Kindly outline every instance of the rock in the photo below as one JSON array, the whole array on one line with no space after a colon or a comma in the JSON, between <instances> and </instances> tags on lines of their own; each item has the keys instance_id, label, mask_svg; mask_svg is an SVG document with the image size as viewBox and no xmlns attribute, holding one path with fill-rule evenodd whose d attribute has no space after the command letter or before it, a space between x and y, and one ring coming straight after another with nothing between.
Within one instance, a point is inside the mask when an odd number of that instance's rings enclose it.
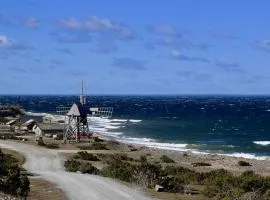
<instances>
[{"instance_id":1,"label":"rock","mask_svg":"<svg viewBox=\"0 0 270 200\"><path fill-rule=\"evenodd\" d=\"M163 192L164 191L164 187L160 185L155 185L155 191L158 192Z\"/></svg>"}]
</instances>

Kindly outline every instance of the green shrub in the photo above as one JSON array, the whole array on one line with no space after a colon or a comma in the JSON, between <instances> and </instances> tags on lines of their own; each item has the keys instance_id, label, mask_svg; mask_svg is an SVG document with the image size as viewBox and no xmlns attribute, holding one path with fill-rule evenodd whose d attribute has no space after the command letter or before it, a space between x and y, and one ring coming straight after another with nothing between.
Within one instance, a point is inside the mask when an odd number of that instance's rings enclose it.
<instances>
[{"instance_id":1,"label":"green shrub","mask_svg":"<svg viewBox=\"0 0 270 200\"><path fill-rule=\"evenodd\" d=\"M24 175L22 175L22 171L20 167L16 164L20 162L9 154L3 154L0 148L0 191L4 192L5 193L10 194L14 196L20 196L21 198L25 198L27 197L30 190L30 183L28 177Z\"/></svg>"},{"instance_id":2,"label":"green shrub","mask_svg":"<svg viewBox=\"0 0 270 200\"><path fill-rule=\"evenodd\" d=\"M79 149L84 150L108 150L105 144L99 143L93 143L93 144L81 146L77 146Z\"/></svg>"},{"instance_id":3,"label":"green shrub","mask_svg":"<svg viewBox=\"0 0 270 200\"><path fill-rule=\"evenodd\" d=\"M94 140L94 142L104 142L104 140L97 137L95 137Z\"/></svg>"},{"instance_id":4,"label":"green shrub","mask_svg":"<svg viewBox=\"0 0 270 200\"><path fill-rule=\"evenodd\" d=\"M130 148L130 151L138 151L138 149L133 147L134 148Z\"/></svg>"},{"instance_id":5,"label":"green shrub","mask_svg":"<svg viewBox=\"0 0 270 200\"><path fill-rule=\"evenodd\" d=\"M55 140L63 140L64 136L64 134L63 133L60 133L56 134L56 136Z\"/></svg>"},{"instance_id":6,"label":"green shrub","mask_svg":"<svg viewBox=\"0 0 270 200\"><path fill-rule=\"evenodd\" d=\"M71 160L69 160L65 161L64 166L65 167L67 171L71 172L75 172L80 170L79 169L81 164L81 162L73 159Z\"/></svg>"},{"instance_id":7,"label":"green shrub","mask_svg":"<svg viewBox=\"0 0 270 200\"><path fill-rule=\"evenodd\" d=\"M160 160L165 163L175 163L175 161L167 156L165 155L164 155L160 157Z\"/></svg>"},{"instance_id":8,"label":"green shrub","mask_svg":"<svg viewBox=\"0 0 270 200\"><path fill-rule=\"evenodd\" d=\"M165 176L167 177L163 177L159 180L159 184L164 187L164 191L167 192L178 193L180 192L181 194L184 190L184 184L180 183L177 178L173 176Z\"/></svg>"},{"instance_id":9,"label":"green shrub","mask_svg":"<svg viewBox=\"0 0 270 200\"><path fill-rule=\"evenodd\" d=\"M170 176L175 176L179 183L186 184L197 184L201 183L202 179L202 177L201 173L197 172L193 170L191 170L187 168L171 166L166 166L164 169L164 171L165 175Z\"/></svg>"},{"instance_id":10,"label":"green shrub","mask_svg":"<svg viewBox=\"0 0 270 200\"><path fill-rule=\"evenodd\" d=\"M38 140L37 143L39 146L46 146L46 145L43 140Z\"/></svg>"},{"instance_id":11,"label":"green shrub","mask_svg":"<svg viewBox=\"0 0 270 200\"><path fill-rule=\"evenodd\" d=\"M77 153L80 158L84 160L95 161L100 161L100 160L97 156L92 154L85 151L82 151Z\"/></svg>"},{"instance_id":12,"label":"green shrub","mask_svg":"<svg viewBox=\"0 0 270 200\"><path fill-rule=\"evenodd\" d=\"M59 144L52 143L50 144L46 144L46 148L53 149L58 149L59 148Z\"/></svg>"},{"instance_id":13,"label":"green shrub","mask_svg":"<svg viewBox=\"0 0 270 200\"><path fill-rule=\"evenodd\" d=\"M250 163L249 163L245 161L240 160L239 162L238 160L238 165L241 166L251 166Z\"/></svg>"},{"instance_id":14,"label":"green shrub","mask_svg":"<svg viewBox=\"0 0 270 200\"><path fill-rule=\"evenodd\" d=\"M95 167L90 164L91 163L82 162L84 163L80 163L82 164L80 165L78 170L82 173L94 174L98 174L99 172L99 170Z\"/></svg>"},{"instance_id":15,"label":"green shrub","mask_svg":"<svg viewBox=\"0 0 270 200\"><path fill-rule=\"evenodd\" d=\"M128 154L122 153L118 153L114 154L115 159L117 159L125 161L133 161L135 160L127 155Z\"/></svg>"},{"instance_id":16,"label":"green shrub","mask_svg":"<svg viewBox=\"0 0 270 200\"><path fill-rule=\"evenodd\" d=\"M147 157L145 155L141 155L139 161L143 163L147 162Z\"/></svg>"},{"instance_id":17,"label":"green shrub","mask_svg":"<svg viewBox=\"0 0 270 200\"><path fill-rule=\"evenodd\" d=\"M106 143L109 145L120 145L120 142L113 140L111 140Z\"/></svg>"},{"instance_id":18,"label":"green shrub","mask_svg":"<svg viewBox=\"0 0 270 200\"><path fill-rule=\"evenodd\" d=\"M197 163L192 163L193 168L194 167L203 166L211 166L211 164L209 163L199 162L195 162Z\"/></svg>"},{"instance_id":19,"label":"green shrub","mask_svg":"<svg viewBox=\"0 0 270 200\"><path fill-rule=\"evenodd\" d=\"M101 172L103 176L109 177L117 179L128 182L132 182L133 178L133 175L135 170L135 166L129 163L120 161L116 161L118 162L111 162L110 165L102 169L102 172Z\"/></svg>"}]
</instances>

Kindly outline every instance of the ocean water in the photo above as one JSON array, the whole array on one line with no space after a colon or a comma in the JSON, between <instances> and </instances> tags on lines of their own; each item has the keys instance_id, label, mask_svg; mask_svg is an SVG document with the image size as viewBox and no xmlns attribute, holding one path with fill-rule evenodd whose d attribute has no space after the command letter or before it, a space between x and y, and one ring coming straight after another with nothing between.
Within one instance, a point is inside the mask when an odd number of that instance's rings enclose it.
<instances>
[{"instance_id":1,"label":"ocean water","mask_svg":"<svg viewBox=\"0 0 270 200\"><path fill-rule=\"evenodd\" d=\"M104 107L108 106L114 108L113 117L109 119L94 117L89 117L89 121L90 129L94 131L117 140L132 143L143 144L151 147L181 151L191 151L195 153L208 153L225 154L231 156L237 156L260 159L270 159L270 97L264 96L156 96L89 96L87 107ZM61 116L55 116L57 106L69 106L78 100L78 96L14 96L0 96L0 104L19 104L27 111L37 114L38 113L43 115L48 114L61 118Z\"/></svg>"}]
</instances>

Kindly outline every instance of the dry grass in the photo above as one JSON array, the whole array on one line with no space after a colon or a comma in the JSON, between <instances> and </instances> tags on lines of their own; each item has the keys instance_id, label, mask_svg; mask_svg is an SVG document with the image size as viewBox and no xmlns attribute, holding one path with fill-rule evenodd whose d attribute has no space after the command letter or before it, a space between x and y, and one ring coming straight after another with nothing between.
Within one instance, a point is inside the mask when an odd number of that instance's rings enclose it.
<instances>
[{"instance_id":1,"label":"dry grass","mask_svg":"<svg viewBox=\"0 0 270 200\"><path fill-rule=\"evenodd\" d=\"M40 178L30 178L30 191L29 195L27 199L30 200L65 200L67 199L65 195L62 190L55 185L50 182L47 181Z\"/></svg>"}]
</instances>

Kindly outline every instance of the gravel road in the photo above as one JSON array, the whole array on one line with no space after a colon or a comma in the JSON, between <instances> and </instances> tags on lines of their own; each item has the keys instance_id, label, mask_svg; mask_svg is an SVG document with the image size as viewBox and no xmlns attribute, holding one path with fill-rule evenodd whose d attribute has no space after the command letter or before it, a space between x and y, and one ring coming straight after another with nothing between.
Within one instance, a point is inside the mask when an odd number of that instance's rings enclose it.
<instances>
[{"instance_id":1,"label":"gravel road","mask_svg":"<svg viewBox=\"0 0 270 200\"><path fill-rule=\"evenodd\" d=\"M56 184L65 192L67 197L72 200L116 200L149 200L151 199L143 195L140 191L126 186L114 180L98 176L90 175L86 174L72 173L65 172L61 162L62 158L58 151L56 150L45 149L21 143L17 143L12 141L0 141L0 148L6 148L20 152L25 156L26 160L24 167L26 169L30 172L39 175L43 178Z\"/></svg>"}]
</instances>

